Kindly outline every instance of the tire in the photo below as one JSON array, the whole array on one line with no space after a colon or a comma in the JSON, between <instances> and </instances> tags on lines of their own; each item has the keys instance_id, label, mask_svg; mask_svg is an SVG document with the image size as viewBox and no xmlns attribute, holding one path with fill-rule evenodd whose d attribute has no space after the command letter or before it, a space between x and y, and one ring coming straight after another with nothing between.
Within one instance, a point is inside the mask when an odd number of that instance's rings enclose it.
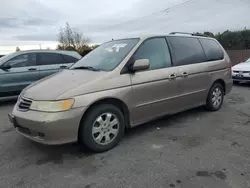
<instances>
[{"instance_id":1,"label":"tire","mask_svg":"<svg viewBox=\"0 0 250 188\"><path fill-rule=\"evenodd\" d=\"M92 108L86 115L81 123L79 131L79 139L80 143L84 145L91 150L95 152L103 152L111 149L117 145L122 138L124 133L125 127L124 115L122 113L120 109L113 105L109 104L102 104Z\"/></svg>"},{"instance_id":2,"label":"tire","mask_svg":"<svg viewBox=\"0 0 250 188\"><path fill-rule=\"evenodd\" d=\"M206 104L206 106L205 106L207 110L212 111L216 111L220 109L223 103L224 97L224 91L223 86L219 83L214 83L212 87L211 87L207 97ZM221 93L221 95L218 95L218 97L215 96L215 94L218 94ZM214 102L216 98L218 102L219 103Z\"/></svg>"},{"instance_id":3,"label":"tire","mask_svg":"<svg viewBox=\"0 0 250 188\"><path fill-rule=\"evenodd\" d=\"M239 84L239 81L233 81L233 84Z\"/></svg>"}]
</instances>

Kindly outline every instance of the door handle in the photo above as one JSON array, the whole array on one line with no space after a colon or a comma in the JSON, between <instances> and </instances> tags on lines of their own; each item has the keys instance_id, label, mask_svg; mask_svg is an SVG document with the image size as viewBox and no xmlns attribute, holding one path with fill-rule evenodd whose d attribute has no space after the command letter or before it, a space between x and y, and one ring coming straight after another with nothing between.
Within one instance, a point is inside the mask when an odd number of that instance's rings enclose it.
<instances>
[{"instance_id":1,"label":"door handle","mask_svg":"<svg viewBox=\"0 0 250 188\"><path fill-rule=\"evenodd\" d=\"M172 80L176 78L177 77L176 74L172 73L174 74L170 74L169 77L169 79Z\"/></svg>"},{"instance_id":2,"label":"door handle","mask_svg":"<svg viewBox=\"0 0 250 188\"><path fill-rule=\"evenodd\" d=\"M67 68L67 66L63 65L59 67L62 69Z\"/></svg>"},{"instance_id":3,"label":"door handle","mask_svg":"<svg viewBox=\"0 0 250 188\"><path fill-rule=\"evenodd\" d=\"M29 68L28 71L34 71L38 69L35 68Z\"/></svg>"},{"instance_id":4,"label":"door handle","mask_svg":"<svg viewBox=\"0 0 250 188\"><path fill-rule=\"evenodd\" d=\"M181 77L188 77L188 73L187 72L183 72L181 75Z\"/></svg>"}]
</instances>

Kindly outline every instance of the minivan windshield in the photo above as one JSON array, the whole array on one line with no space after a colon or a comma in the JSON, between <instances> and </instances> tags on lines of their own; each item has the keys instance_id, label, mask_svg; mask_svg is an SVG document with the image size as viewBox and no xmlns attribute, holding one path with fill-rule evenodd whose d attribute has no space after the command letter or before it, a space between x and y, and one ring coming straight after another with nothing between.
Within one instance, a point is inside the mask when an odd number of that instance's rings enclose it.
<instances>
[{"instance_id":1,"label":"minivan windshield","mask_svg":"<svg viewBox=\"0 0 250 188\"><path fill-rule=\"evenodd\" d=\"M117 67L122 61L138 42L140 40L137 38L132 38L134 39L129 39L115 40L108 42L105 43L101 45L94 50L92 51L77 62L69 69L84 69L93 70L110 71Z\"/></svg>"}]
</instances>

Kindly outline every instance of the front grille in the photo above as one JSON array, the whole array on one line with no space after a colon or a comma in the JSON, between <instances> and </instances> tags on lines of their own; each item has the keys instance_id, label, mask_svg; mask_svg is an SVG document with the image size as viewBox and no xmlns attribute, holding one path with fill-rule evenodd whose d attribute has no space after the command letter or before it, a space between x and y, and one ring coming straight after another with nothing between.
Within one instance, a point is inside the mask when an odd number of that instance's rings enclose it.
<instances>
[{"instance_id":1,"label":"front grille","mask_svg":"<svg viewBox=\"0 0 250 188\"><path fill-rule=\"evenodd\" d=\"M20 98L19 104L18 105L18 109L22 111L25 111L29 110L30 107L32 103L32 100L28 99Z\"/></svg>"},{"instance_id":2,"label":"front grille","mask_svg":"<svg viewBox=\"0 0 250 188\"><path fill-rule=\"evenodd\" d=\"M250 71L232 71L235 73L250 73Z\"/></svg>"}]
</instances>

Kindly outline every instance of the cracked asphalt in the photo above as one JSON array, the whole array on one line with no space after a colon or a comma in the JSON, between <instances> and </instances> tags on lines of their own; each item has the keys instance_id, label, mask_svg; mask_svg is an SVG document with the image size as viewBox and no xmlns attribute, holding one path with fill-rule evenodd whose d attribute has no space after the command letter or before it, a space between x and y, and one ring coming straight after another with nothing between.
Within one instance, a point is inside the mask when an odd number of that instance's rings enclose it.
<instances>
[{"instance_id":1,"label":"cracked asphalt","mask_svg":"<svg viewBox=\"0 0 250 188\"><path fill-rule=\"evenodd\" d=\"M233 87L232 92L226 96L222 109L217 112L207 112L201 107L184 112L142 125L127 131L123 140L117 147L107 152L99 154L93 154L76 144L71 144L60 146L46 146L35 143L17 134L8 120L7 114L12 111L14 102L0 102L0 187L6 188L10 187L67 188L93 188L97 187L106 188L140 188L153 187L166 188L170 187L183 188L250 188L250 85L239 85Z\"/></svg>"}]
</instances>

